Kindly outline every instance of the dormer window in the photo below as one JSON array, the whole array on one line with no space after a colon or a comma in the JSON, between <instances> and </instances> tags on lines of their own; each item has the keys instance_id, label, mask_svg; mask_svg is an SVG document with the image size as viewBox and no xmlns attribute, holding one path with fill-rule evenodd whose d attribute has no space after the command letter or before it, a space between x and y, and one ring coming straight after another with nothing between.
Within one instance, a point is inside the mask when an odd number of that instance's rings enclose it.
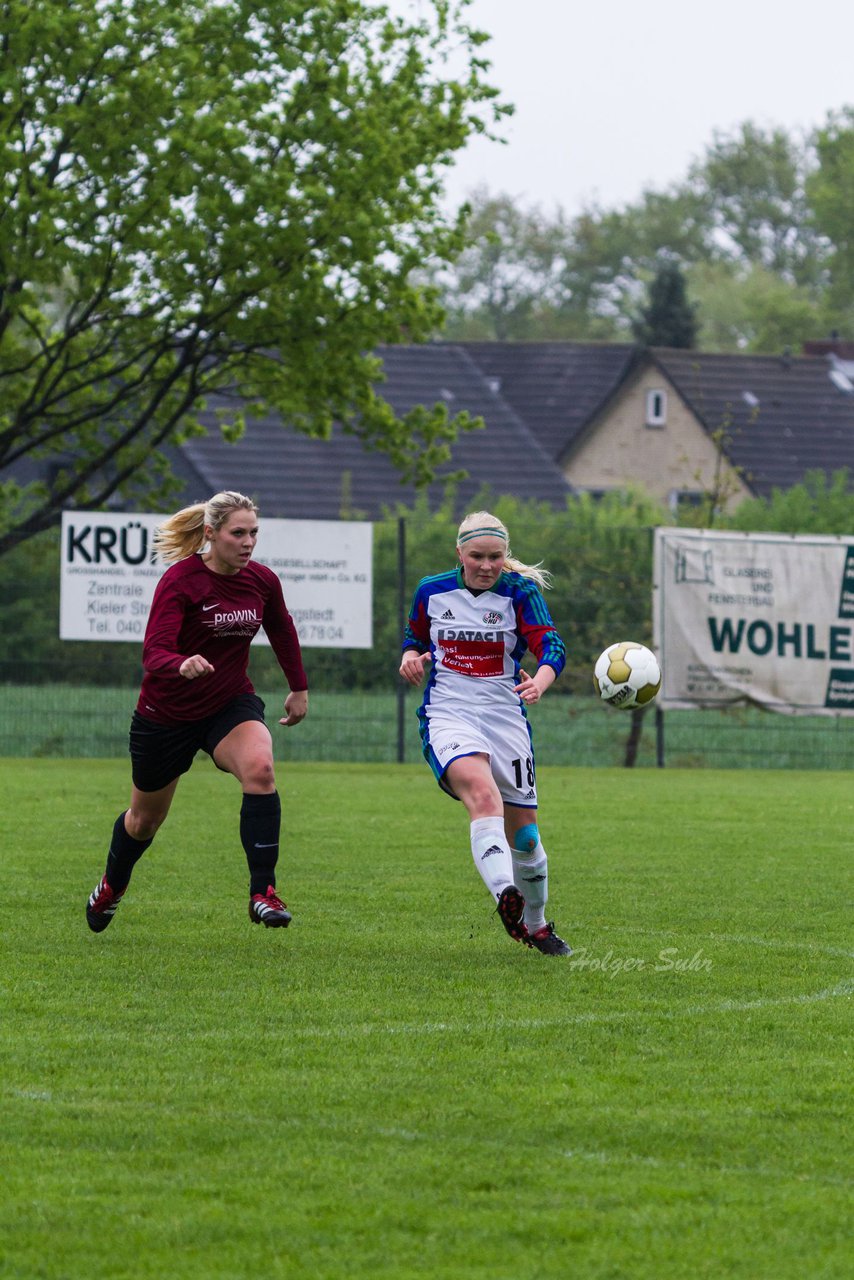
<instances>
[{"instance_id":1,"label":"dormer window","mask_svg":"<svg viewBox=\"0 0 854 1280\"><path fill-rule=\"evenodd\" d=\"M646 427L660 427L666 425L667 394L664 389L651 389L646 391Z\"/></svg>"}]
</instances>

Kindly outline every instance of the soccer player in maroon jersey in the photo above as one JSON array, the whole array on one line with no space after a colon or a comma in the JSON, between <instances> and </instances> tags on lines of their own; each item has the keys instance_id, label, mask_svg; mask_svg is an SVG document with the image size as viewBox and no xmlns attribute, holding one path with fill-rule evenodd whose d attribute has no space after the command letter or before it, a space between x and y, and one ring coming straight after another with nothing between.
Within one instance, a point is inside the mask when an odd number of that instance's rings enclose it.
<instances>
[{"instance_id":1,"label":"soccer player in maroon jersey","mask_svg":"<svg viewBox=\"0 0 854 1280\"><path fill-rule=\"evenodd\" d=\"M404 637L400 675L412 685L420 685L427 667L430 671L419 712L423 753L443 791L463 802L470 819L471 850L477 870L497 905L498 916L511 937L547 955L570 955L571 950L545 918L548 890L548 863L537 825L538 803L532 739L525 707L537 703L562 671L566 652L539 588L549 585L547 572L511 557L506 526L488 511L468 514L457 531L457 568L422 579L416 590ZM519 666L527 650L539 664L532 677Z\"/></svg>"},{"instance_id":2,"label":"soccer player in maroon jersey","mask_svg":"<svg viewBox=\"0 0 854 1280\"><path fill-rule=\"evenodd\" d=\"M276 892L281 806L275 780L271 735L264 719L264 706L247 676L250 642L262 625L289 686L280 725L297 725L307 714L308 694L297 631L285 604L278 575L252 560L258 534L257 508L250 498L229 490L180 511L164 521L155 534L155 551L169 566L156 587L143 644L143 681L130 729L132 783L130 807L116 818L104 874L87 901L86 916L90 929L101 933L109 924L128 885L134 867L167 816L181 774L188 771L199 748L210 754L218 768L235 776L241 785L240 836L249 866L249 917L268 927L287 927L292 916Z\"/></svg>"}]
</instances>

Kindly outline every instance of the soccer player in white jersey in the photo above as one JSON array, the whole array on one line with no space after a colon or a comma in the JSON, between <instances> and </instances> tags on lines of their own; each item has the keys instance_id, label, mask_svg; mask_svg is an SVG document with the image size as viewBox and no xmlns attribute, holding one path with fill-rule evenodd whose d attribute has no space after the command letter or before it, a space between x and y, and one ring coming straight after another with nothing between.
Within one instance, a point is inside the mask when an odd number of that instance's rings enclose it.
<instances>
[{"instance_id":1,"label":"soccer player in white jersey","mask_svg":"<svg viewBox=\"0 0 854 1280\"><path fill-rule=\"evenodd\" d=\"M464 804L470 819L471 849L476 868L497 905L498 914L509 936L548 955L570 955L571 950L544 916L548 895L548 863L537 825L537 794L532 737L525 708L539 701L563 669L566 651L540 590L548 585L548 573L537 566L528 566L511 557L507 527L488 511L468 514L458 528L456 569L422 579L417 586L405 634L400 674L410 685L419 686L429 668L425 693L418 713L424 754L441 788ZM533 676L522 670L520 661L528 649L539 663Z\"/></svg>"}]
</instances>

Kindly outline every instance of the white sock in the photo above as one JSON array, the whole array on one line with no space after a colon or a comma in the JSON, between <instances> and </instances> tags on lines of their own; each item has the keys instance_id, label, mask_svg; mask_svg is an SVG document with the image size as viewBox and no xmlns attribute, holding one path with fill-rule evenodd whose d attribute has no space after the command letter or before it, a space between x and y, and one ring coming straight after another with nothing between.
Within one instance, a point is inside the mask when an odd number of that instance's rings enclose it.
<instances>
[{"instance_id":1,"label":"white sock","mask_svg":"<svg viewBox=\"0 0 854 1280\"><path fill-rule=\"evenodd\" d=\"M510 848L505 835L503 818L496 816L471 821L471 848L475 865L488 890L497 901L501 893L508 885L513 883L513 863Z\"/></svg>"},{"instance_id":2,"label":"white sock","mask_svg":"<svg viewBox=\"0 0 854 1280\"><path fill-rule=\"evenodd\" d=\"M546 852L540 840L533 851L512 850L512 861L515 883L524 895L525 900L524 921L529 933L534 933L545 926L545 907L548 900L548 864Z\"/></svg>"}]
</instances>

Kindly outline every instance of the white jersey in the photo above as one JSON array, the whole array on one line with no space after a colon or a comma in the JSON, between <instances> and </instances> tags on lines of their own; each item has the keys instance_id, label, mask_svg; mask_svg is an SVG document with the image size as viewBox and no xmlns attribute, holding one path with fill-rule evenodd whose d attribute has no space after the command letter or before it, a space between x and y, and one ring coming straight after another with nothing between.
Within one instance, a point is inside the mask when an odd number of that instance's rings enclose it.
<instances>
[{"instance_id":1,"label":"white jersey","mask_svg":"<svg viewBox=\"0 0 854 1280\"><path fill-rule=\"evenodd\" d=\"M491 589L474 593L464 586L460 569L422 579L416 590L402 648L432 653L433 664L423 703L425 710L438 704L474 702L482 706L490 703L521 704L513 688L519 683L520 661L529 648L540 664L549 664L559 675L565 663L565 650L539 589L532 580L514 572L504 572Z\"/></svg>"},{"instance_id":2,"label":"white jersey","mask_svg":"<svg viewBox=\"0 0 854 1280\"><path fill-rule=\"evenodd\" d=\"M491 589L473 593L464 584L460 569L422 579L416 590L402 648L431 653L433 661L419 715L423 752L441 786L450 791L443 775L454 758L476 752L488 755L504 801L513 804L536 807L533 754L525 707L515 690L520 678L520 662L527 650L559 674L565 664L565 649L536 583L515 572L504 572Z\"/></svg>"}]
</instances>

